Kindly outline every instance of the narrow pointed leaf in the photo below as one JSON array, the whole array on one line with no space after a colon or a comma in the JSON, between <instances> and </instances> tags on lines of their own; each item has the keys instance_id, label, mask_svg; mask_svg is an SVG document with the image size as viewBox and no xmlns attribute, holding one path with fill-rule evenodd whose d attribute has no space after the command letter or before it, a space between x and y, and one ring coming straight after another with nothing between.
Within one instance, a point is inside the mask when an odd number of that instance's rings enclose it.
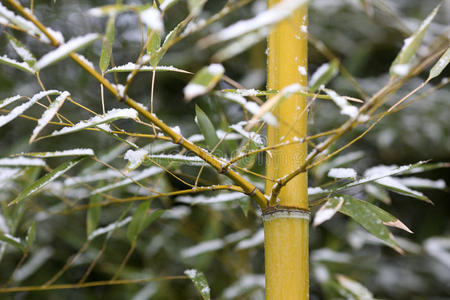
<instances>
[{"instance_id":1,"label":"narrow pointed leaf","mask_svg":"<svg viewBox=\"0 0 450 300\"><path fill-rule=\"evenodd\" d=\"M26 62L19 62L13 59L8 57L5 55L1 56L0 57L0 63L6 64L7 65L27 72L34 75L36 73L34 69L29 66Z\"/></svg>"},{"instance_id":2,"label":"narrow pointed leaf","mask_svg":"<svg viewBox=\"0 0 450 300\"><path fill-rule=\"evenodd\" d=\"M28 230L26 239L27 249L30 249L33 244L35 240L36 234L36 223L34 220L33 222Z\"/></svg>"},{"instance_id":3,"label":"narrow pointed leaf","mask_svg":"<svg viewBox=\"0 0 450 300\"><path fill-rule=\"evenodd\" d=\"M105 234L109 234L116 229L124 226L130 222L132 218L131 217L127 217L127 218L122 219L124 220L114 222L104 227L101 227L95 230L88 236L88 240L92 240L96 237Z\"/></svg>"},{"instance_id":4,"label":"narrow pointed leaf","mask_svg":"<svg viewBox=\"0 0 450 300\"><path fill-rule=\"evenodd\" d=\"M147 50L147 54L151 56L153 56L161 46L161 33L155 30L151 30L150 27L147 32L147 39L151 39L148 41ZM158 62L154 59L150 61L150 65L155 66Z\"/></svg>"},{"instance_id":5,"label":"narrow pointed leaf","mask_svg":"<svg viewBox=\"0 0 450 300\"><path fill-rule=\"evenodd\" d=\"M148 214L143 223L142 230L143 230L146 228L161 217L166 211L166 210L161 209L157 209Z\"/></svg>"},{"instance_id":6,"label":"narrow pointed leaf","mask_svg":"<svg viewBox=\"0 0 450 300\"><path fill-rule=\"evenodd\" d=\"M56 136L79 131L86 128L93 127L103 124L112 122L119 119L133 119L137 117L137 111L133 109L129 108L130 109L113 109L107 112L106 114L93 117L87 120L81 121L73 126L64 128L60 130L52 132L51 136Z\"/></svg>"},{"instance_id":7,"label":"narrow pointed leaf","mask_svg":"<svg viewBox=\"0 0 450 300\"><path fill-rule=\"evenodd\" d=\"M446 52L444 53L432 68L430 71L429 76L427 80L430 80L440 75L445 68L446 68L450 61L450 48L447 48Z\"/></svg>"},{"instance_id":8,"label":"narrow pointed leaf","mask_svg":"<svg viewBox=\"0 0 450 300\"><path fill-rule=\"evenodd\" d=\"M212 64L208 66L201 69L194 77L184 89L184 95L186 100L189 101L198 96L205 94L214 88L214 87L222 77L224 73L224 67L220 64Z\"/></svg>"},{"instance_id":9,"label":"narrow pointed leaf","mask_svg":"<svg viewBox=\"0 0 450 300\"><path fill-rule=\"evenodd\" d=\"M71 160L63 163L53 170L37 180L30 185L24 189L22 191L15 199L7 205L12 205L20 202L24 200L29 197L34 195L43 189L45 186L59 177L86 158L86 156L81 156Z\"/></svg>"},{"instance_id":10,"label":"narrow pointed leaf","mask_svg":"<svg viewBox=\"0 0 450 300\"><path fill-rule=\"evenodd\" d=\"M315 215L313 225L317 226L330 219L337 213L344 203L344 198L341 197L336 199L333 198L328 201L319 209Z\"/></svg>"},{"instance_id":11,"label":"narrow pointed leaf","mask_svg":"<svg viewBox=\"0 0 450 300\"><path fill-rule=\"evenodd\" d=\"M138 236L144 228L144 224L146 216L150 206L150 201L145 201L139 205L132 217L132 219L128 227L127 233L127 237L130 243L134 243L136 240Z\"/></svg>"},{"instance_id":12,"label":"narrow pointed leaf","mask_svg":"<svg viewBox=\"0 0 450 300\"><path fill-rule=\"evenodd\" d=\"M31 68L35 64L36 60L35 56L32 54L30 50L26 47L18 40L13 36L7 33L7 37L11 45L19 56L21 57L24 62L26 62Z\"/></svg>"},{"instance_id":13,"label":"narrow pointed leaf","mask_svg":"<svg viewBox=\"0 0 450 300\"><path fill-rule=\"evenodd\" d=\"M64 150L60 151L44 152L34 152L22 153L19 155L26 156L36 157L43 158L63 157L68 156L91 156L95 155L94 151L92 149L88 148L77 148L79 149Z\"/></svg>"},{"instance_id":14,"label":"narrow pointed leaf","mask_svg":"<svg viewBox=\"0 0 450 300\"><path fill-rule=\"evenodd\" d=\"M8 123L20 115L28 109L39 100L43 98L44 97L54 94L60 94L60 92L55 90L47 90L49 91L44 91L34 95L30 100L16 107L12 110L6 115L4 115L0 116L0 127L1 127Z\"/></svg>"},{"instance_id":15,"label":"narrow pointed leaf","mask_svg":"<svg viewBox=\"0 0 450 300\"><path fill-rule=\"evenodd\" d=\"M86 220L86 224L87 236L89 237L96 228L97 228L100 216L101 210L101 206L97 205L101 202L102 198L101 196L97 194L98 195L92 195L90 198L89 204L90 204L87 214Z\"/></svg>"},{"instance_id":16,"label":"narrow pointed leaf","mask_svg":"<svg viewBox=\"0 0 450 300\"><path fill-rule=\"evenodd\" d=\"M423 194L421 192L410 189L395 178L391 177L385 177L374 181L378 184L387 188L392 191L397 193L424 201L432 204L432 201L427 197Z\"/></svg>"},{"instance_id":17,"label":"narrow pointed leaf","mask_svg":"<svg viewBox=\"0 0 450 300\"><path fill-rule=\"evenodd\" d=\"M202 272L195 269L184 270L185 275L189 277L192 281L204 300L209 300L210 298L210 288L207 281L205 276Z\"/></svg>"},{"instance_id":18,"label":"narrow pointed leaf","mask_svg":"<svg viewBox=\"0 0 450 300\"><path fill-rule=\"evenodd\" d=\"M426 18L419 27L411 36L404 40L404 43L402 48L395 59L390 68L391 77L398 75L405 75L410 71L405 72L401 69L405 69L411 61L416 53L417 50L420 45L425 34L429 26L437 13L439 9L440 5L438 5ZM405 68L401 67L404 66Z\"/></svg>"},{"instance_id":19,"label":"narrow pointed leaf","mask_svg":"<svg viewBox=\"0 0 450 300\"><path fill-rule=\"evenodd\" d=\"M25 251L26 247L24 243L21 239L10 235L6 233L0 233L0 241L2 241L14 247L19 249L23 252Z\"/></svg>"},{"instance_id":20,"label":"narrow pointed leaf","mask_svg":"<svg viewBox=\"0 0 450 300\"><path fill-rule=\"evenodd\" d=\"M153 66L152 60L151 63L150 61L151 66L145 66L137 64L131 63L131 62L124 65L119 66L108 69L105 73L120 72L131 72L137 70L140 72L154 72L152 71L161 72L176 72L181 73L192 74L191 72L171 66Z\"/></svg>"},{"instance_id":21,"label":"narrow pointed leaf","mask_svg":"<svg viewBox=\"0 0 450 300\"><path fill-rule=\"evenodd\" d=\"M322 85L325 86L338 72L338 61L333 59L330 63L326 63L321 65L313 74L309 83L309 88L310 92L316 92Z\"/></svg>"},{"instance_id":22,"label":"narrow pointed leaf","mask_svg":"<svg viewBox=\"0 0 450 300\"><path fill-rule=\"evenodd\" d=\"M150 164L154 162L160 165L166 166L170 164L173 168L174 167L182 165L195 166L200 166L204 165L204 161L200 158L196 156L189 156L177 154L173 155L169 154L156 154L152 155L148 154L146 158Z\"/></svg>"},{"instance_id":23,"label":"narrow pointed leaf","mask_svg":"<svg viewBox=\"0 0 450 300\"><path fill-rule=\"evenodd\" d=\"M197 105L195 106L197 121L197 123L200 129L200 130L205 138L205 141L209 148L209 149L213 149L219 142L220 141L216 133L214 126L204 111Z\"/></svg>"},{"instance_id":24,"label":"narrow pointed leaf","mask_svg":"<svg viewBox=\"0 0 450 300\"><path fill-rule=\"evenodd\" d=\"M86 35L74 38L68 41L67 43L63 44L56 49L46 54L38 60L34 67L35 70L41 70L46 67L66 57L71 53L81 49L87 46L93 42L101 36L95 33L91 33Z\"/></svg>"},{"instance_id":25,"label":"narrow pointed leaf","mask_svg":"<svg viewBox=\"0 0 450 300\"><path fill-rule=\"evenodd\" d=\"M23 96L17 95L15 96L6 98L0 101L0 108L1 110L4 106L5 107L10 104L13 103L18 100L23 98Z\"/></svg>"},{"instance_id":26,"label":"narrow pointed leaf","mask_svg":"<svg viewBox=\"0 0 450 300\"><path fill-rule=\"evenodd\" d=\"M104 73L108 67L110 63L115 34L115 26L116 14L112 13L109 17L107 22L105 34L103 38L103 40L100 59L99 62L99 66L102 73Z\"/></svg>"},{"instance_id":27,"label":"narrow pointed leaf","mask_svg":"<svg viewBox=\"0 0 450 300\"><path fill-rule=\"evenodd\" d=\"M52 119L57 113L60 108L63 104L66 99L70 96L69 92L65 91L55 99L47 109L42 115L38 122L37 126L34 129L31 137L29 141L31 143L35 140L37 136L40 132Z\"/></svg>"},{"instance_id":28,"label":"narrow pointed leaf","mask_svg":"<svg viewBox=\"0 0 450 300\"><path fill-rule=\"evenodd\" d=\"M16 166L14 167L23 166L36 166L45 167L46 165L45 161L41 159L37 158L32 158L22 157L18 156L20 157L6 158L0 158L0 166Z\"/></svg>"}]
</instances>

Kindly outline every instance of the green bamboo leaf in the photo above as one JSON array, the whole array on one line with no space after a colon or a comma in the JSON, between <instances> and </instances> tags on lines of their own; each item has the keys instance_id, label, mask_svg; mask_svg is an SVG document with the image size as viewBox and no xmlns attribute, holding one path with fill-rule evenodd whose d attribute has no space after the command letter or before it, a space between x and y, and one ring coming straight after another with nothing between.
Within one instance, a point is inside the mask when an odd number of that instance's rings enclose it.
<instances>
[{"instance_id":1,"label":"green bamboo leaf","mask_svg":"<svg viewBox=\"0 0 450 300\"><path fill-rule=\"evenodd\" d=\"M27 187L12 201L7 205L9 206L18 203L35 194L42 190L45 186L59 177L76 165L86 158L86 156L81 156L71 160L63 163L53 170L37 180Z\"/></svg>"},{"instance_id":2,"label":"green bamboo leaf","mask_svg":"<svg viewBox=\"0 0 450 300\"><path fill-rule=\"evenodd\" d=\"M167 210L158 209L153 211L145 218L142 229L143 230L146 228L155 221L159 219L166 211Z\"/></svg>"},{"instance_id":3,"label":"green bamboo leaf","mask_svg":"<svg viewBox=\"0 0 450 300\"><path fill-rule=\"evenodd\" d=\"M370 198L368 199L375 199L387 204L391 204L391 200L388 191L383 187L379 185L370 183L364 186L364 188L366 192Z\"/></svg>"},{"instance_id":4,"label":"green bamboo leaf","mask_svg":"<svg viewBox=\"0 0 450 300\"><path fill-rule=\"evenodd\" d=\"M401 181L396 178L390 177L385 177L375 181L375 183L387 188L390 190L399 194L407 196L427 202L433 204L433 202L421 192L414 190L411 189L404 185Z\"/></svg>"},{"instance_id":5,"label":"green bamboo leaf","mask_svg":"<svg viewBox=\"0 0 450 300\"><path fill-rule=\"evenodd\" d=\"M2 109L2 108L23 98L23 96L17 95L15 96L9 97L4 99L0 101L0 109Z\"/></svg>"},{"instance_id":6,"label":"green bamboo leaf","mask_svg":"<svg viewBox=\"0 0 450 300\"><path fill-rule=\"evenodd\" d=\"M447 48L446 52L444 53L432 68L430 71L429 76L427 80L428 81L440 75L442 71L446 68L450 61L450 48Z\"/></svg>"},{"instance_id":7,"label":"green bamboo leaf","mask_svg":"<svg viewBox=\"0 0 450 300\"><path fill-rule=\"evenodd\" d=\"M74 38L63 44L56 49L49 52L40 58L34 66L34 69L38 71L66 57L71 53L81 49L87 46L93 42L101 36L95 33L90 33L85 35Z\"/></svg>"},{"instance_id":8,"label":"green bamboo leaf","mask_svg":"<svg viewBox=\"0 0 450 300\"><path fill-rule=\"evenodd\" d=\"M164 166L168 166L170 164L171 167L177 167L181 165L196 166L200 166L204 165L204 161L200 158L196 156L190 156L175 154L176 155L166 154L158 154L152 155L148 154L145 158L146 158L145 164L148 165L156 163L156 164Z\"/></svg>"},{"instance_id":9,"label":"green bamboo leaf","mask_svg":"<svg viewBox=\"0 0 450 300\"><path fill-rule=\"evenodd\" d=\"M0 233L0 241L2 241L14 247L19 249L23 252L25 252L26 248L26 246L23 241L19 238L12 236L6 233Z\"/></svg>"},{"instance_id":10,"label":"green bamboo leaf","mask_svg":"<svg viewBox=\"0 0 450 300\"><path fill-rule=\"evenodd\" d=\"M6 56L7 55L2 55L4 56L0 56L0 63L2 63L7 65L27 72L34 75L36 73L35 70L30 67L27 63L23 62L19 62Z\"/></svg>"},{"instance_id":11,"label":"green bamboo leaf","mask_svg":"<svg viewBox=\"0 0 450 300\"><path fill-rule=\"evenodd\" d=\"M213 149L219 142L220 141L216 133L214 126L208 117L202 109L197 105L195 106L197 121L197 123L200 129L200 130L205 138L205 141L209 148L209 149Z\"/></svg>"},{"instance_id":12,"label":"green bamboo leaf","mask_svg":"<svg viewBox=\"0 0 450 300\"><path fill-rule=\"evenodd\" d=\"M391 77L398 76L396 75L404 76L408 74L410 68L409 64L415 55L417 50L420 45L425 34L428 28L440 8L439 4L426 18L419 27L411 36L404 40L404 43L402 48L393 62L390 68Z\"/></svg>"},{"instance_id":13,"label":"green bamboo leaf","mask_svg":"<svg viewBox=\"0 0 450 300\"><path fill-rule=\"evenodd\" d=\"M108 67L110 63L115 34L115 25L116 15L117 14L113 13L109 16L106 26L105 34L103 38L103 40L100 59L99 62L99 66L102 73L104 73Z\"/></svg>"},{"instance_id":14,"label":"green bamboo leaf","mask_svg":"<svg viewBox=\"0 0 450 300\"><path fill-rule=\"evenodd\" d=\"M27 47L26 47L18 40L13 36L8 33L7 32L7 37L9 41L9 42L16 52L22 59L25 62L32 68L36 62L36 58L35 57Z\"/></svg>"},{"instance_id":15,"label":"green bamboo leaf","mask_svg":"<svg viewBox=\"0 0 450 300\"><path fill-rule=\"evenodd\" d=\"M322 64L315 72L312 76L310 81L309 84L309 90L313 93L317 91L322 85L325 86L329 81L335 77L338 72L338 68L339 64L337 59L335 59L328 63Z\"/></svg>"},{"instance_id":16,"label":"green bamboo leaf","mask_svg":"<svg viewBox=\"0 0 450 300\"><path fill-rule=\"evenodd\" d=\"M91 156L95 155L94 151L92 149L88 148L77 148L79 149L64 150L60 151L44 152L34 152L22 153L19 155L26 156L36 157L43 158L65 157L67 156Z\"/></svg>"},{"instance_id":17,"label":"green bamboo leaf","mask_svg":"<svg viewBox=\"0 0 450 300\"><path fill-rule=\"evenodd\" d=\"M113 67L107 70L105 73L120 72L132 72L136 70L140 72L176 72L181 73L192 74L191 72L171 66L157 66L153 63L156 62L152 59L150 62L151 66L136 64L130 62L124 65Z\"/></svg>"},{"instance_id":18,"label":"green bamboo leaf","mask_svg":"<svg viewBox=\"0 0 450 300\"><path fill-rule=\"evenodd\" d=\"M378 207L370 203L352 197L348 195L337 195L329 198L329 200L337 206L338 202L345 200L339 211L344 214L350 217L372 234L383 241L398 252L402 253L402 251L395 240L393 236L386 226L390 226L399 228L411 233L408 227L395 217Z\"/></svg>"},{"instance_id":19,"label":"green bamboo leaf","mask_svg":"<svg viewBox=\"0 0 450 300\"><path fill-rule=\"evenodd\" d=\"M145 219L150 206L150 201L145 201L139 205L137 209L133 215L127 231L127 237L130 243L134 243L136 240L138 236L142 231L144 228Z\"/></svg>"},{"instance_id":20,"label":"green bamboo leaf","mask_svg":"<svg viewBox=\"0 0 450 300\"><path fill-rule=\"evenodd\" d=\"M330 199L316 212L313 224L315 226L317 226L330 219L337 213L344 203L344 198L340 197L341 198L332 198Z\"/></svg>"},{"instance_id":21,"label":"green bamboo leaf","mask_svg":"<svg viewBox=\"0 0 450 300\"><path fill-rule=\"evenodd\" d=\"M184 274L190 278L201 295L204 300L209 300L210 298L210 288L207 281L205 276L202 272L195 269L184 270Z\"/></svg>"},{"instance_id":22,"label":"green bamboo leaf","mask_svg":"<svg viewBox=\"0 0 450 300\"><path fill-rule=\"evenodd\" d=\"M150 27L147 31L147 39L149 39L149 41L147 47L147 54L151 56L154 56L159 48L161 47L161 33L155 30L151 30ZM150 61L150 65L155 66L159 61L156 60L156 56Z\"/></svg>"},{"instance_id":23,"label":"green bamboo leaf","mask_svg":"<svg viewBox=\"0 0 450 300\"><path fill-rule=\"evenodd\" d=\"M343 288L349 292L358 300L374 300L373 294L364 286L360 283L345 276L340 274L336 276L336 277L339 283Z\"/></svg>"},{"instance_id":24,"label":"green bamboo leaf","mask_svg":"<svg viewBox=\"0 0 450 300\"><path fill-rule=\"evenodd\" d=\"M47 109L42 115L33 131L29 141L30 144L35 140L37 136L41 131L52 119L57 113L58 111L61 107L66 99L70 96L69 92L66 91L61 94L49 105Z\"/></svg>"},{"instance_id":25,"label":"green bamboo leaf","mask_svg":"<svg viewBox=\"0 0 450 300\"><path fill-rule=\"evenodd\" d=\"M202 68L194 77L184 89L184 95L186 100L189 101L198 96L205 94L214 88L214 87L220 80L224 73L224 67L220 64L213 64Z\"/></svg>"},{"instance_id":26,"label":"green bamboo leaf","mask_svg":"<svg viewBox=\"0 0 450 300\"><path fill-rule=\"evenodd\" d=\"M36 233L36 223L34 220L33 222L28 230L26 240L26 244L27 244L26 248L29 250L34 242L35 241Z\"/></svg>"},{"instance_id":27,"label":"green bamboo leaf","mask_svg":"<svg viewBox=\"0 0 450 300\"><path fill-rule=\"evenodd\" d=\"M101 210L101 206L97 204L101 203L102 197L100 194L95 194L90 197L89 206L90 204L87 214L86 220L86 224L87 236L89 237L96 228L97 228L100 216ZM97 187L101 187L100 183Z\"/></svg>"}]
</instances>

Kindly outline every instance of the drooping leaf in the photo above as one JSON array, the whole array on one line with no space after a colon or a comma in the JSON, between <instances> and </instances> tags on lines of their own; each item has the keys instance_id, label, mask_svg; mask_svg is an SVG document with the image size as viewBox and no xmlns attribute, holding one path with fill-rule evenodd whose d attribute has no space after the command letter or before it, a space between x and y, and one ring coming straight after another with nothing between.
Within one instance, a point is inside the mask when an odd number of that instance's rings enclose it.
<instances>
[{"instance_id":1,"label":"drooping leaf","mask_svg":"<svg viewBox=\"0 0 450 300\"><path fill-rule=\"evenodd\" d=\"M401 253L402 251L395 240L393 236L386 226L393 226L404 230L410 232L409 228L396 218L380 208L368 202L357 199L347 195L338 195L336 196L330 197L329 201L336 203L342 200L343 198L344 202L339 211L344 214L350 217L362 226L373 235L385 242L388 245L397 251Z\"/></svg>"},{"instance_id":2,"label":"drooping leaf","mask_svg":"<svg viewBox=\"0 0 450 300\"><path fill-rule=\"evenodd\" d=\"M379 185L370 183L364 186L364 188L367 194L374 199L376 199L383 202L387 204L391 204L391 200L388 192L387 189Z\"/></svg>"},{"instance_id":3,"label":"drooping leaf","mask_svg":"<svg viewBox=\"0 0 450 300\"><path fill-rule=\"evenodd\" d=\"M450 48L447 48L447 50L445 52L435 64L430 71L429 76L427 80L428 81L440 75L445 68L446 68L450 61Z\"/></svg>"},{"instance_id":4,"label":"drooping leaf","mask_svg":"<svg viewBox=\"0 0 450 300\"><path fill-rule=\"evenodd\" d=\"M92 195L90 198L89 205L90 205L87 212L86 220L86 224L87 236L89 237L96 228L97 228L100 216L101 211L101 207L102 206L98 205L101 201L102 199L101 195L97 194L96 195Z\"/></svg>"},{"instance_id":5,"label":"drooping leaf","mask_svg":"<svg viewBox=\"0 0 450 300\"><path fill-rule=\"evenodd\" d=\"M13 59L8 57L5 55L1 56L0 57L0 63L2 63L15 68L22 70L34 75L36 73L34 69L29 66L26 62L19 62Z\"/></svg>"},{"instance_id":6,"label":"drooping leaf","mask_svg":"<svg viewBox=\"0 0 450 300\"><path fill-rule=\"evenodd\" d=\"M375 183L385 187L394 192L407 196L421 200L429 203L433 202L427 197L425 195L418 191L413 190L409 188L403 184L400 181L393 177L388 176L377 180L376 179Z\"/></svg>"},{"instance_id":7,"label":"drooping leaf","mask_svg":"<svg viewBox=\"0 0 450 300\"><path fill-rule=\"evenodd\" d=\"M56 49L47 53L38 60L34 66L34 69L38 71L66 57L71 53L83 48L87 46L93 42L101 36L96 33L90 33L83 36L73 38L66 43L61 45Z\"/></svg>"},{"instance_id":8,"label":"drooping leaf","mask_svg":"<svg viewBox=\"0 0 450 300\"><path fill-rule=\"evenodd\" d=\"M205 276L202 272L195 269L184 270L185 275L189 277L192 281L204 300L209 300L210 298L210 288L207 281Z\"/></svg>"},{"instance_id":9,"label":"drooping leaf","mask_svg":"<svg viewBox=\"0 0 450 300\"><path fill-rule=\"evenodd\" d=\"M23 45L20 41L13 36L8 33L7 32L7 37L11 45L19 56L21 57L23 61L27 63L31 68L33 67L36 61L35 57L27 47Z\"/></svg>"},{"instance_id":10,"label":"drooping leaf","mask_svg":"<svg viewBox=\"0 0 450 300\"><path fill-rule=\"evenodd\" d=\"M53 132L50 136L56 136L79 131L86 128L93 127L103 124L112 122L119 119L133 119L137 117L137 111L133 109L130 108L126 109L113 109L107 112L103 115L99 115L91 118L87 120L81 121L73 126L63 128L63 129Z\"/></svg>"},{"instance_id":11,"label":"drooping leaf","mask_svg":"<svg viewBox=\"0 0 450 300\"><path fill-rule=\"evenodd\" d=\"M4 233L0 233L0 241L2 241L14 247L19 249L23 252L25 251L26 247L26 246L23 241L19 238L9 235L11 234Z\"/></svg>"},{"instance_id":12,"label":"drooping leaf","mask_svg":"<svg viewBox=\"0 0 450 300\"><path fill-rule=\"evenodd\" d=\"M103 38L101 53L99 63L99 67L102 73L104 73L108 67L110 63L113 45L114 44L115 32L115 25L116 15L117 14L113 13L108 17L108 20L106 26L105 34Z\"/></svg>"},{"instance_id":13,"label":"drooping leaf","mask_svg":"<svg viewBox=\"0 0 450 300\"><path fill-rule=\"evenodd\" d=\"M338 72L338 66L339 64L337 60L333 60L329 63L322 64L313 74L310 80L309 84L309 88L310 92L316 92L322 85L325 86Z\"/></svg>"},{"instance_id":14,"label":"drooping leaf","mask_svg":"<svg viewBox=\"0 0 450 300\"><path fill-rule=\"evenodd\" d=\"M145 201L139 205L132 217L132 219L128 227L127 233L127 237L130 243L134 243L136 240L138 236L142 231L144 228L144 224L150 205L150 201Z\"/></svg>"},{"instance_id":15,"label":"drooping leaf","mask_svg":"<svg viewBox=\"0 0 450 300\"><path fill-rule=\"evenodd\" d=\"M32 143L40 132L52 119L57 113L60 108L63 104L66 99L70 96L69 92L65 91L56 98L42 115L38 122L37 126L34 129L31 137L28 143Z\"/></svg>"},{"instance_id":16,"label":"drooping leaf","mask_svg":"<svg viewBox=\"0 0 450 300\"><path fill-rule=\"evenodd\" d=\"M161 216L167 211L162 209L158 209L153 211L145 218L142 229L143 230L146 228L161 217Z\"/></svg>"},{"instance_id":17,"label":"drooping leaf","mask_svg":"<svg viewBox=\"0 0 450 300\"><path fill-rule=\"evenodd\" d=\"M79 149L64 150L60 151L42 152L34 152L22 153L19 155L26 156L36 157L43 158L63 157L68 156L91 156L95 155L94 151L92 149L88 148L77 148Z\"/></svg>"},{"instance_id":18,"label":"drooping leaf","mask_svg":"<svg viewBox=\"0 0 450 300\"><path fill-rule=\"evenodd\" d=\"M36 223L34 220L28 230L26 240L26 248L29 250L34 242L35 241L36 233Z\"/></svg>"},{"instance_id":19,"label":"drooping leaf","mask_svg":"<svg viewBox=\"0 0 450 300\"><path fill-rule=\"evenodd\" d=\"M440 5L438 5L426 18L421 24L418 28L411 36L404 40L404 43L402 48L393 62L390 68L391 77L398 76L396 75L405 76L409 71L409 65L421 43L424 36L429 26L437 13L439 9Z\"/></svg>"},{"instance_id":20,"label":"drooping leaf","mask_svg":"<svg viewBox=\"0 0 450 300\"><path fill-rule=\"evenodd\" d=\"M205 141L209 148L210 149L212 149L217 146L220 140L219 139L216 133L214 126L204 111L197 105L195 106L197 121L197 123L200 129L200 130L205 138Z\"/></svg>"},{"instance_id":21,"label":"drooping leaf","mask_svg":"<svg viewBox=\"0 0 450 300\"><path fill-rule=\"evenodd\" d=\"M4 115L0 116L0 127L1 127L8 123L20 115L24 112L39 100L43 98L44 97L55 94L60 94L60 92L56 90L49 90L47 91L43 91L36 94L28 101L16 107L12 110L6 115Z\"/></svg>"},{"instance_id":22,"label":"drooping leaf","mask_svg":"<svg viewBox=\"0 0 450 300\"><path fill-rule=\"evenodd\" d=\"M59 177L86 158L86 156L81 156L71 160L63 163L53 170L37 180L27 187L21 191L17 197L12 201L8 204L9 206L20 202L24 200L29 197L34 195L43 189L45 186Z\"/></svg>"},{"instance_id":23,"label":"drooping leaf","mask_svg":"<svg viewBox=\"0 0 450 300\"><path fill-rule=\"evenodd\" d=\"M205 94L214 88L223 75L225 70L221 64L213 64L202 68L194 77L184 89L184 95L186 100L189 101L198 96Z\"/></svg>"}]
</instances>

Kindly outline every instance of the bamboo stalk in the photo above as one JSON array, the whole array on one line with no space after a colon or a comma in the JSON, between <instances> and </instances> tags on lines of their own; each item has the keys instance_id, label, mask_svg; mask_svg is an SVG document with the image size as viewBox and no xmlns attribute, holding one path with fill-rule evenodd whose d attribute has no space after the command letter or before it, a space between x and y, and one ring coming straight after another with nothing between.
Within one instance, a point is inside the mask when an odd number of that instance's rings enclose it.
<instances>
[{"instance_id":1,"label":"bamboo stalk","mask_svg":"<svg viewBox=\"0 0 450 300\"><path fill-rule=\"evenodd\" d=\"M307 173L301 173L293 179L280 190L276 203L263 212L265 237L266 299L309 299L308 239L309 215L307 196ZM271 31L268 41L268 90L279 90L291 84L298 83L303 86L307 86L307 32L307 4L295 11L290 17L279 24ZM283 121L276 127L268 126L268 147L297 138L301 139L306 137L306 113L303 113L307 104L306 97L302 95L293 95L278 106L274 112L278 119ZM307 153L307 143L296 143L271 152L267 156L267 177L272 178L281 178L293 172L305 161ZM274 184L272 181L266 180L266 192L270 193ZM269 7L275 4L280 0L268 0Z\"/></svg>"}]
</instances>

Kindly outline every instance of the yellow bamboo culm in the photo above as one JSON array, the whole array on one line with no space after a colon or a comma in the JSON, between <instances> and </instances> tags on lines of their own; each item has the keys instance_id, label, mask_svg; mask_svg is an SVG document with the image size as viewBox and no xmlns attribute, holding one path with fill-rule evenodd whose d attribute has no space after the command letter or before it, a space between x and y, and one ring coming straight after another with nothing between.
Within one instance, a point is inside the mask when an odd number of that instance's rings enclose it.
<instances>
[{"instance_id":1,"label":"yellow bamboo culm","mask_svg":"<svg viewBox=\"0 0 450 300\"><path fill-rule=\"evenodd\" d=\"M309 299L309 275L308 252L309 214L307 196L307 176L305 172L292 180L281 189L276 206L270 207L263 212L265 239L265 255L266 299L271 300ZM280 90L284 87L297 83L303 86L307 86L307 3L292 14L290 18L285 20L272 29L268 41L268 89ZM275 109L274 113L279 121L279 126L268 126L268 146L295 140L306 136L307 113L305 108L307 101L305 97L298 95L294 95L284 101ZM266 157L267 177L272 178L280 178L298 168L306 158L307 148L305 142L287 146L278 151L270 151ZM269 194L273 185L273 181L266 181L266 190ZM279 2L279 0L268 0L269 7Z\"/></svg>"}]
</instances>

